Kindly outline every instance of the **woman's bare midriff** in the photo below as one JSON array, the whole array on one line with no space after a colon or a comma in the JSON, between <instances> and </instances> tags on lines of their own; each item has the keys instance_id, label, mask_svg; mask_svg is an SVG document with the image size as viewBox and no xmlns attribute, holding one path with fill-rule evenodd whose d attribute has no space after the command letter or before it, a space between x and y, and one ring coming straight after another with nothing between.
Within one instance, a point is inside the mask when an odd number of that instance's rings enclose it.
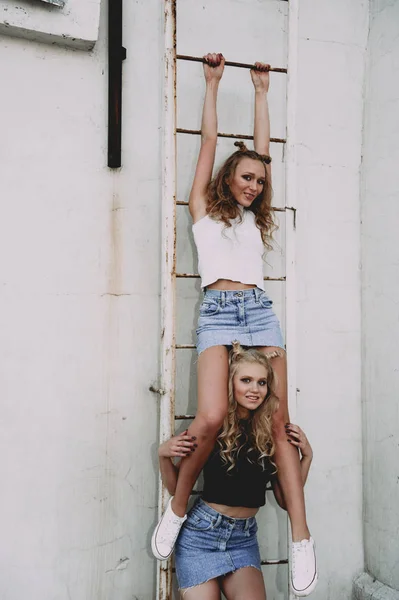
<instances>
[{"instance_id":1,"label":"woman's bare midriff","mask_svg":"<svg viewBox=\"0 0 399 600\"><path fill-rule=\"evenodd\" d=\"M217 504L209 502L205 503L216 511L222 514L232 518L247 518L254 517L257 513L259 509L258 508L238 507L232 507L224 505Z\"/></svg>"},{"instance_id":2,"label":"woman's bare midriff","mask_svg":"<svg viewBox=\"0 0 399 600\"><path fill-rule=\"evenodd\" d=\"M229 291L240 290L253 289L258 286L250 284L250 285L230 280L220 279L215 282L211 284L206 286L206 289L211 289L223 291Z\"/></svg>"}]
</instances>

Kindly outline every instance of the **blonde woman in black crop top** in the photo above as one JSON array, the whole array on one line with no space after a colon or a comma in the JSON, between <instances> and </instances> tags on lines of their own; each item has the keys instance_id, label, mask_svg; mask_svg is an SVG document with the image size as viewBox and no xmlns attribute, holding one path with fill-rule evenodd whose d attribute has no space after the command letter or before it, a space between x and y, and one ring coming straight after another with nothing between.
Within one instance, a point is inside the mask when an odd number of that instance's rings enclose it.
<instances>
[{"instance_id":1,"label":"blonde woman in black crop top","mask_svg":"<svg viewBox=\"0 0 399 600\"><path fill-rule=\"evenodd\" d=\"M272 432L272 417L278 406L278 401L275 392L275 377L268 358L254 349L244 350L236 343L230 355L229 396L229 409L215 446L204 467L204 487L202 497L190 511L178 537L175 548L175 564L179 587L183 600L220 600L222 590L228 600L248 599L255 600L266 600L266 593L262 575L255 516L260 506L265 505L266 484L271 483L277 503L285 509L285 502L273 461L275 448ZM197 442L186 432L170 439L159 448L160 467L163 480L171 495L175 491L178 469L173 462L173 457L185 457L196 452L198 448ZM289 424L286 429L288 442L300 449L302 483L305 484L312 459L312 450L306 436L298 426ZM314 582L318 576L314 573Z\"/></svg>"},{"instance_id":2,"label":"blonde woman in black crop top","mask_svg":"<svg viewBox=\"0 0 399 600\"><path fill-rule=\"evenodd\" d=\"M264 288L262 256L271 248L272 234L274 229L271 180L270 125L268 105L269 65L257 62L250 71L254 90L254 150L247 149L243 143L237 143L239 147L212 177L217 141L217 95L224 68L224 57L220 54L208 54L204 59L204 74L206 85L201 128L201 145L189 201L189 209L193 222L194 239L197 246L204 297L200 309L197 329L198 375L197 414L188 432L199 441L198 449L182 462L175 492L153 534L152 547L154 555L161 560L167 559L183 523L192 488L212 449L227 411L228 352L233 340L237 340L244 346L253 347L273 357L272 364L278 379L276 390L280 406L273 417L275 444L275 459L291 525L292 537L291 555L295 573L292 585L295 595L307 595L314 587L314 581L307 574L315 570L316 562L313 543L307 524L300 466L298 454L286 438L285 425L289 420L287 393L287 365L283 338L279 322Z\"/></svg>"}]
</instances>

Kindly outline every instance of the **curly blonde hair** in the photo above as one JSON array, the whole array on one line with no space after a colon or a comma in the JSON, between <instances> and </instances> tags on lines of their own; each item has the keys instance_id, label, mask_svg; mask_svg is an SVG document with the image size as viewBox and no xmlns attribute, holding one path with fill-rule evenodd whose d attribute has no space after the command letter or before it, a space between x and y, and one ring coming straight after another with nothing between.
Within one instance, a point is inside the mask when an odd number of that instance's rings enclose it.
<instances>
[{"instance_id":1,"label":"curly blonde hair","mask_svg":"<svg viewBox=\"0 0 399 600\"><path fill-rule=\"evenodd\" d=\"M271 459L276 451L272 431L272 416L278 408L278 399L275 393L276 383L276 377L268 357L254 348L243 349L238 342L233 342L233 346L229 356L229 398L228 411L221 431L218 437L218 442L220 446L220 453L225 464L229 465L228 471L234 468L238 454L245 445L249 462L254 462L251 455L264 468L265 458ZM251 413L249 420L250 429L244 430L240 423L237 410L237 403L234 397L234 377L240 365L247 362L260 364L265 367L267 374L267 394L263 403Z\"/></svg>"},{"instance_id":2,"label":"curly blonde hair","mask_svg":"<svg viewBox=\"0 0 399 600\"><path fill-rule=\"evenodd\" d=\"M242 221L242 216L238 204L231 192L228 182L230 178L234 175L236 167L243 158L249 158L260 162L265 165L271 163L271 158L267 155L262 155L253 150L248 150L243 142L234 142L240 148L230 156L221 167L215 177L210 181L207 191L207 213L211 218L224 223L226 227L231 227L231 220L238 218ZM271 205L272 195L272 189L270 180L267 169L265 167L265 183L262 191L254 200L248 210L252 211L255 216L255 223L260 231L263 244L267 250L272 250L272 234L277 228L274 222L274 212Z\"/></svg>"}]
</instances>

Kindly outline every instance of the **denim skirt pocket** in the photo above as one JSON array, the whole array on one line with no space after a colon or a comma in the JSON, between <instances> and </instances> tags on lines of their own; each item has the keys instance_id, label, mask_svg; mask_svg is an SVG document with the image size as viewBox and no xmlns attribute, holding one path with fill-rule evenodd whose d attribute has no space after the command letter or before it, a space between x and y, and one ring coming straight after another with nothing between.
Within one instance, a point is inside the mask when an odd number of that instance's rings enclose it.
<instances>
[{"instance_id":1,"label":"denim skirt pocket","mask_svg":"<svg viewBox=\"0 0 399 600\"><path fill-rule=\"evenodd\" d=\"M200 316L205 317L210 317L215 315L219 312L220 308L220 304L217 300L212 300L204 299L201 305L199 310Z\"/></svg>"},{"instance_id":2,"label":"denim skirt pocket","mask_svg":"<svg viewBox=\"0 0 399 600\"><path fill-rule=\"evenodd\" d=\"M269 298L265 292L263 292L259 297L259 302L263 308L271 309L273 304L272 300Z\"/></svg>"},{"instance_id":3,"label":"denim skirt pocket","mask_svg":"<svg viewBox=\"0 0 399 600\"><path fill-rule=\"evenodd\" d=\"M193 514L189 513L186 520L185 527L192 530L200 532L209 531L214 528L214 521L206 518L198 514Z\"/></svg>"},{"instance_id":4,"label":"denim skirt pocket","mask_svg":"<svg viewBox=\"0 0 399 600\"><path fill-rule=\"evenodd\" d=\"M253 518L253 522L250 525L248 529L248 535L251 536L256 534L258 530L258 527L257 522L255 518Z\"/></svg>"}]
</instances>

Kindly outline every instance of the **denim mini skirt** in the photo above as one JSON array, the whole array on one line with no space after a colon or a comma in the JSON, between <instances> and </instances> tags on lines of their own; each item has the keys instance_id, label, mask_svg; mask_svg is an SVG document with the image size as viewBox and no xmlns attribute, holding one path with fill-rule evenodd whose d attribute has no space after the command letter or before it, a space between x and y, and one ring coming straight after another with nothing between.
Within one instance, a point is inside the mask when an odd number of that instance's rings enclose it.
<instances>
[{"instance_id":1,"label":"denim mini skirt","mask_svg":"<svg viewBox=\"0 0 399 600\"><path fill-rule=\"evenodd\" d=\"M284 343L279 321L272 308L272 301L263 290L256 288L251 289L234 291L205 290L203 301L201 305L197 331L197 350L199 354L211 346L221 345L230 346L236 339L242 346L272 346L284 349Z\"/></svg>"},{"instance_id":2,"label":"denim mini skirt","mask_svg":"<svg viewBox=\"0 0 399 600\"><path fill-rule=\"evenodd\" d=\"M255 517L247 518L231 518L221 514L213 509L200 498L187 516L176 542L175 549L175 566L179 589L184 589L199 585L206 582L245 567L253 567L261 571L260 553L257 538L257 525Z\"/></svg>"}]
</instances>

